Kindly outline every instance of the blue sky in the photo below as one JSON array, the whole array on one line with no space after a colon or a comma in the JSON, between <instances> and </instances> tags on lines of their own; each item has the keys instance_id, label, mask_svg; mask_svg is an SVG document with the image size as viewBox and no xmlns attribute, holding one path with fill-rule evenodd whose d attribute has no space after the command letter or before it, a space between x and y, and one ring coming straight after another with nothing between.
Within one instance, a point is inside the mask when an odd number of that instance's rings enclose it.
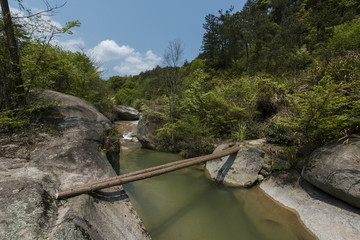
<instances>
[{"instance_id":1,"label":"blue sky","mask_svg":"<svg viewBox=\"0 0 360 240\"><path fill-rule=\"evenodd\" d=\"M231 5L235 7L235 11L241 10L246 0L184 0L180 1L162 0L108 0L102 1L68 0L65 6L57 10L55 15L50 17L55 23L64 26L67 21L77 20L81 21L81 27L74 29L74 34L69 36L62 36L57 39L58 43L68 50L74 51L82 49L94 58L105 72L102 76L106 79L114 75L134 75L162 64L162 57L169 42L176 39L182 40L184 51L183 60L192 61L200 52L204 31L202 27L206 14L218 14L219 9L228 10ZM25 7L33 9L45 9L43 1L22 0ZM61 5L64 1L58 0L47 0L51 5ZM16 1L11 0L10 5L16 9Z\"/></svg>"}]
</instances>

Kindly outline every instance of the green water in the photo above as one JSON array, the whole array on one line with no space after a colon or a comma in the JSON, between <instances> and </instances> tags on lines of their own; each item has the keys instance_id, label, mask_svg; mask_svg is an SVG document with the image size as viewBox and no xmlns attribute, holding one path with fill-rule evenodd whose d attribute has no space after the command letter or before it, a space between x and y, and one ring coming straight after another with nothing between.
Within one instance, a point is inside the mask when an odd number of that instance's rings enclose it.
<instances>
[{"instance_id":1,"label":"green water","mask_svg":"<svg viewBox=\"0 0 360 240\"><path fill-rule=\"evenodd\" d=\"M228 188L207 179L198 167L193 167L125 185L124 187L129 194L131 202L143 221L152 238L156 240L172 240L176 239L195 240L225 240L229 239L254 240L278 240L315 239L303 226L294 213L279 206L271 200L257 187L250 189L244 189ZM122 151L120 163L122 174L174 161L181 159L178 155L142 149L136 144L131 143L126 146L126 150Z\"/></svg>"}]
</instances>

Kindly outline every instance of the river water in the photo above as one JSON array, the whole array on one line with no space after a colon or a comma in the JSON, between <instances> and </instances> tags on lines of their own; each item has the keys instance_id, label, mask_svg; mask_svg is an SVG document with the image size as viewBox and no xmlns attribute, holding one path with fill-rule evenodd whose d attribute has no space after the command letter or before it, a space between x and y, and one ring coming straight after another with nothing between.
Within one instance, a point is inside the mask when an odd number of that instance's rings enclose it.
<instances>
[{"instance_id":1,"label":"river water","mask_svg":"<svg viewBox=\"0 0 360 240\"><path fill-rule=\"evenodd\" d=\"M130 199L135 209L139 214L151 236L155 240L171 240L175 239L196 240L230 240L234 239L249 240L280 240L315 239L312 234L308 232L299 220L296 214L278 205L267 196L257 186L250 189L229 188L211 181L206 178L203 171L198 167L191 167L174 172L124 185L125 190L129 193ZM141 149L140 143L135 143L131 140L131 122L120 123L123 134L127 139L122 139L122 148L120 162L121 174L163 164L181 159L180 155Z\"/></svg>"}]
</instances>

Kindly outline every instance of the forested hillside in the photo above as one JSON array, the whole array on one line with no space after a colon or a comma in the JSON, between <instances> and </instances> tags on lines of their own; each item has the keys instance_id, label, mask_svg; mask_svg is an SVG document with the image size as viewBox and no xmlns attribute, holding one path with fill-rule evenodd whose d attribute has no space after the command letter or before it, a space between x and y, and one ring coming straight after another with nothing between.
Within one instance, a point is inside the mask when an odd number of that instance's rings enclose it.
<instances>
[{"instance_id":1,"label":"forested hillside","mask_svg":"<svg viewBox=\"0 0 360 240\"><path fill-rule=\"evenodd\" d=\"M218 15L207 14L203 26L205 31L201 54L191 63L186 62L181 66L168 64L167 68L159 68L131 77L112 76L108 82L110 88L116 91L115 99L120 104L131 105L143 110L157 121L162 121L164 125L158 132L159 149L183 151L187 154L198 154L204 151L210 151L212 142L225 138L240 140L266 137L269 142L298 147L303 145L315 147L333 139L337 139L359 131L360 50L360 4L356 1L334 1L248 0L241 12L234 12L232 8L228 10L220 10ZM171 45L182 45L178 42L170 42L166 53L171 52Z\"/></svg>"},{"instance_id":2,"label":"forested hillside","mask_svg":"<svg viewBox=\"0 0 360 240\"><path fill-rule=\"evenodd\" d=\"M0 74L2 86L0 125L10 130L28 123L23 116L47 106L30 101L31 89L52 89L78 96L95 104L110 117L113 104L129 105L139 109L151 119L162 123L163 127L157 132L158 150L181 151L186 155L195 155L211 151L213 143L223 139L241 140L266 137L269 142L290 146L292 150L302 146L315 147L329 141L342 138L359 132L360 112L360 2L353 0L248 0L241 12L235 12L233 8L219 11L218 15L208 14L204 20L203 27L205 31L199 56L191 62L182 60L183 44L179 41L171 41L167 47L164 55L165 65L135 76L114 76L105 81L101 79L100 71L85 53L65 51L48 43L53 33L67 33L73 27L78 26L79 22L72 22L64 29L48 29L48 37L34 36L32 26L17 22L15 26L19 47L22 77L26 108L7 104L9 98L5 83L13 77L4 30L0 35ZM4 21L0 18L0 30L4 29ZM40 22L37 26L47 24Z\"/></svg>"}]
</instances>

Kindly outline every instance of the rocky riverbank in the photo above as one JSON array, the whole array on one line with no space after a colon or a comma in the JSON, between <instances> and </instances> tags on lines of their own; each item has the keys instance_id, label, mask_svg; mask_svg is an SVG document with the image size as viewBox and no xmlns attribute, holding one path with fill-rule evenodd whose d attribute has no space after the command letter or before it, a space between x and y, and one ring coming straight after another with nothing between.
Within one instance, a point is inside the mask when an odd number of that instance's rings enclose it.
<instances>
[{"instance_id":1,"label":"rocky riverbank","mask_svg":"<svg viewBox=\"0 0 360 240\"><path fill-rule=\"evenodd\" d=\"M328 240L355 240L360 239L360 209L351 206L344 202L333 197L310 184L305 180L294 170L287 172L281 172L270 177L263 182L259 187L270 197L284 206L297 212L299 217L307 228L315 234L319 239Z\"/></svg>"},{"instance_id":2,"label":"rocky riverbank","mask_svg":"<svg viewBox=\"0 0 360 240\"><path fill-rule=\"evenodd\" d=\"M285 161L279 159L273 160L270 152L271 146L264 141L260 140L242 143L242 150L235 154L211 161L206 163L205 173L211 179L229 186L248 187L258 182L262 190L273 199L289 209L296 211L299 217L307 228L317 237L324 240L355 240L360 239L360 209L358 208L360 199L359 182L360 163L359 162L360 142L358 138L352 138L345 143L333 143L316 150L310 155L302 169L302 175L295 170L289 170L290 166L284 163ZM215 152L226 148L230 144L222 144L217 147Z\"/></svg>"},{"instance_id":3,"label":"rocky riverbank","mask_svg":"<svg viewBox=\"0 0 360 240\"><path fill-rule=\"evenodd\" d=\"M340 142L335 142L317 149L308 156L295 164L299 172L292 170L289 162L279 158L279 152L283 151L282 147L267 143L262 139L238 143L243 147L238 153L218 159L206 162L205 173L209 179L229 186L242 187L250 187L255 184L261 183L260 188L273 199L284 206L296 211L306 227L320 239L329 240L355 240L360 239L360 189L360 137L354 136ZM138 129L138 137L145 148L153 148L155 143L153 136L154 131L159 127L150 119L140 119ZM215 153L230 146L226 143L219 146L215 149Z\"/></svg>"},{"instance_id":4,"label":"rocky riverbank","mask_svg":"<svg viewBox=\"0 0 360 240\"><path fill-rule=\"evenodd\" d=\"M56 100L61 103L52 107L51 111L41 116L43 123L31 137L28 133L9 135L2 133L0 147L0 233L1 239L151 239L128 199L126 194L121 187L116 187L90 195L83 195L60 201L53 198L56 191L76 184L85 183L97 179L116 175L119 145L115 143L110 144L106 136L111 126L111 122L96 110L94 106L75 97L47 90L44 94L48 100ZM112 158L112 164L107 160ZM24 142L25 138L30 140Z\"/></svg>"}]
</instances>

